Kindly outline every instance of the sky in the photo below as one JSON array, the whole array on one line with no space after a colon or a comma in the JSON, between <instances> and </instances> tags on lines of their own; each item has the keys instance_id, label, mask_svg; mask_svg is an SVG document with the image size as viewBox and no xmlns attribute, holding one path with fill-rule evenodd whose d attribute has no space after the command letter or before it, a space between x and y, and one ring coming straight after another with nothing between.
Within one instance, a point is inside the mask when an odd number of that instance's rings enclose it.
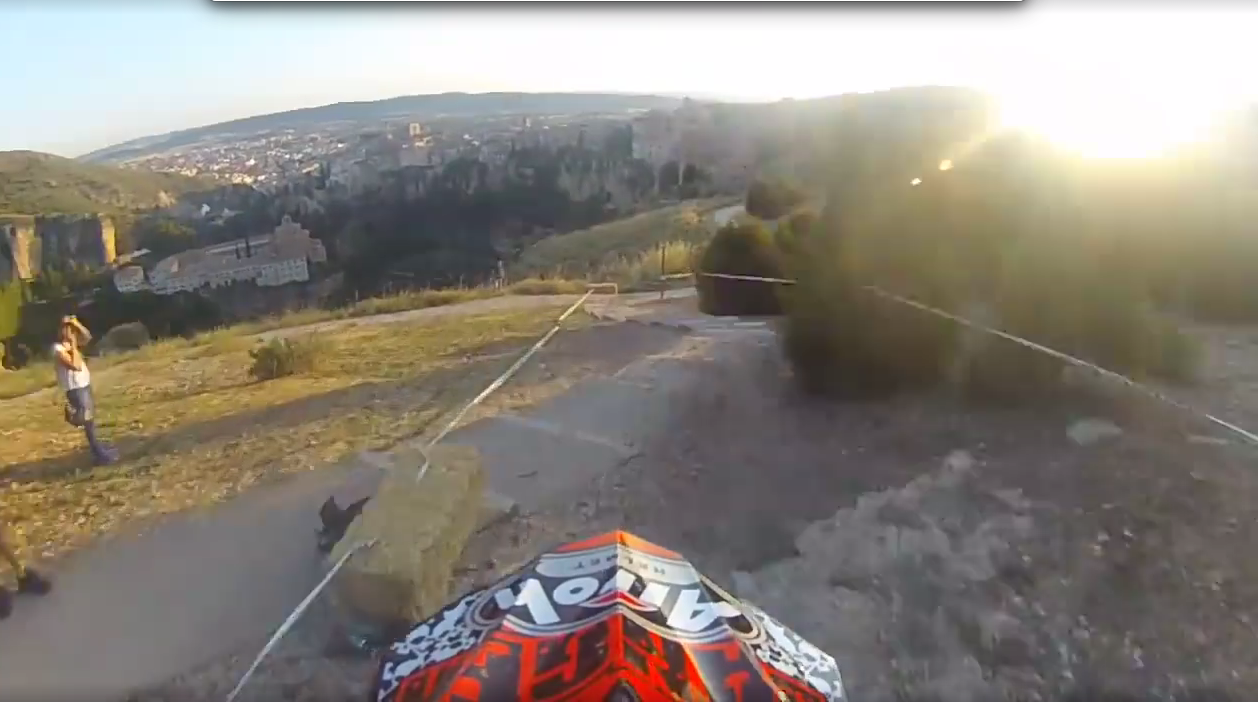
<instances>
[{"instance_id":1,"label":"sky","mask_svg":"<svg viewBox=\"0 0 1258 702\"><path fill-rule=\"evenodd\" d=\"M1032 0L1013 8L966 9L949 4L876 6L809 8L805 3L740 11L737 3L722 3L709 9L644 2L633 9L599 9L596 2L515 10L504 3L427 6L423 3L344 4L219 2L204 0L10 0L0 5L5 61L0 67L5 96L0 112L0 149L30 149L72 156L128 139L268 112L337 102L449 91L618 91L713 94L752 100L813 97L907 85L967 85L991 91L1039 117L1063 124L1062 103L1105 113L1116 130L1141 113L1166 123L1166 129L1186 129L1200 113L1258 98L1258 82L1251 78L1258 54L1258 6L1247 10L1244 3Z\"/></svg>"}]
</instances>

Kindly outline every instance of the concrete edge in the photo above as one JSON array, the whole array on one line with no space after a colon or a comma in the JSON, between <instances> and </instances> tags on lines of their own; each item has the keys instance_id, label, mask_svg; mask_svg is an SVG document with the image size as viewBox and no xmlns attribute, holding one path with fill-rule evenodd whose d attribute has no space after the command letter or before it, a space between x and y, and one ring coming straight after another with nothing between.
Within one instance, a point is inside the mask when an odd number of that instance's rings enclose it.
<instances>
[{"instance_id":1,"label":"concrete edge","mask_svg":"<svg viewBox=\"0 0 1258 702\"><path fill-rule=\"evenodd\" d=\"M591 308L587 306L585 312L599 321L640 324L641 325L675 329L688 332L696 331L696 326L677 320L644 320L630 317L623 312L604 309Z\"/></svg>"}]
</instances>

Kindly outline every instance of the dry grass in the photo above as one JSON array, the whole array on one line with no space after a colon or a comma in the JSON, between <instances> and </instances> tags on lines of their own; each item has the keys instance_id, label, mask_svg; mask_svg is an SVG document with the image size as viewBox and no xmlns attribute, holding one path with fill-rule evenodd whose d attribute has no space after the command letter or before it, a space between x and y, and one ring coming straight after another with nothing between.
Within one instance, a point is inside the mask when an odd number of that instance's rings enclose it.
<instances>
[{"instance_id":1,"label":"dry grass","mask_svg":"<svg viewBox=\"0 0 1258 702\"><path fill-rule=\"evenodd\" d=\"M610 281L618 283L623 291L634 291L658 283L663 276L690 273L694 270L703 247L701 243L682 240L675 240L662 243L662 253L659 248L643 251L635 255L620 257L605 264L595 271L591 277L596 282Z\"/></svg>"},{"instance_id":2,"label":"dry grass","mask_svg":"<svg viewBox=\"0 0 1258 702\"><path fill-rule=\"evenodd\" d=\"M5 400L26 395L51 386L55 384L54 371L48 363L40 363L36 362L29 365L19 370L0 370L0 400Z\"/></svg>"},{"instance_id":3,"label":"dry grass","mask_svg":"<svg viewBox=\"0 0 1258 702\"><path fill-rule=\"evenodd\" d=\"M219 501L275 476L324 466L362 449L383 448L418 433L472 395L510 363L512 355L550 326L560 310L545 307L495 314L439 318L426 323L337 328L322 335L329 350L316 372L258 383L248 377L250 342L234 328L187 340L164 341L96 363L94 382L102 433L121 448L125 461L107 469L90 470L81 434L61 421L59 395L43 391L7 401L0 422L0 500L26 554L48 558L144 516L172 512Z\"/></svg>"},{"instance_id":4,"label":"dry grass","mask_svg":"<svg viewBox=\"0 0 1258 702\"><path fill-rule=\"evenodd\" d=\"M658 254L656 246L671 242L702 243L714 232L715 226L708 215L713 211L737 201L730 198L714 198L687 202L592 227L588 229L549 237L526 249L510 271L512 279L522 276L549 276L561 278L607 279L630 284L634 279L613 277L615 272L630 273L637 262Z\"/></svg>"},{"instance_id":5,"label":"dry grass","mask_svg":"<svg viewBox=\"0 0 1258 702\"><path fill-rule=\"evenodd\" d=\"M578 294L586 291L585 282L577 280L527 278L500 289L484 286L480 287L409 291L387 296L362 300L346 307L331 309L311 308L262 319L233 327L234 334L250 335L278 329L309 325L322 322L439 307L508 295L523 295Z\"/></svg>"},{"instance_id":6,"label":"dry grass","mask_svg":"<svg viewBox=\"0 0 1258 702\"><path fill-rule=\"evenodd\" d=\"M206 332L189 339L175 337L161 340L133 352L113 355L93 360L90 367L95 371L121 363L152 358L160 358L183 349L196 356L218 355L233 350L242 350L251 344L247 337L273 330L305 326L323 322L446 306L507 295L529 296L559 294L580 294L586 291L586 282L574 280L526 278L501 289L485 287L409 291L383 297L362 300L350 306L332 309L310 308ZM0 372L0 400L9 400L55 386L55 374L48 361L36 361L21 370Z\"/></svg>"}]
</instances>

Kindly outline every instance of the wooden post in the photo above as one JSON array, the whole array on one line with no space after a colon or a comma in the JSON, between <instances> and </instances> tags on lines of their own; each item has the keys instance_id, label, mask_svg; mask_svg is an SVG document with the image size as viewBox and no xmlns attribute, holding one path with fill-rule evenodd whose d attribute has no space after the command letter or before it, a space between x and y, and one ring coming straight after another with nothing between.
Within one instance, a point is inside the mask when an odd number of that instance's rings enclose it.
<instances>
[{"instance_id":1,"label":"wooden post","mask_svg":"<svg viewBox=\"0 0 1258 702\"><path fill-rule=\"evenodd\" d=\"M660 283L660 294L659 299L662 301L665 297L665 289L667 284L665 276L666 274L666 242L660 242L659 245L661 270Z\"/></svg>"}]
</instances>

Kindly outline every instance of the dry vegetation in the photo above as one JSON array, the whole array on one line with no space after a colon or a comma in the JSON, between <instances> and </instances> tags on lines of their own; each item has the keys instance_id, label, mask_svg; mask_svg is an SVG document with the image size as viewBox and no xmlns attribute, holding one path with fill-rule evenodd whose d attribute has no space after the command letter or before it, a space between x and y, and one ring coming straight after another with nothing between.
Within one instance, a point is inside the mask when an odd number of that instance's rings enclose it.
<instances>
[{"instance_id":1,"label":"dry vegetation","mask_svg":"<svg viewBox=\"0 0 1258 702\"><path fill-rule=\"evenodd\" d=\"M2 469L0 480L6 516L30 557L50 558L137 519L217 502L272 477L329 464L361 449L383 447L419 433L506 366L511 351L543 331L558 311L549 307L482 315L437 318L423 324L343 325L319 334L313 358L291 373L254 373L261 344L256 335L326 322L444 306L509 295L577 294L587 289L583 280L528 275L502 289L486 287L412 291L333 309L307 309L198 335L157 341L137 350L92 360L102 433L123 451L121 465L91 471L80 433L59 421L60 395L53 390L54 374L46 361L0 375L0 395L8 410L0 421ZM690 270L697 244L711 234L708 215L726 201L710 200L673 207L549 240L524 257L522 267L553 271L552 261L575 261L568 274L629 285ZM517 405L563 389L566 383L556 378L526 392L503 393L496 404ZM494 408L474 412L469 421Z\"/></svg>"},{"instance_id":2,"label":"dry vegetation","mask_svg":"<svg viewBox=\"0 0 1258 702\"><path fill-rule=\"evenodd\" d=\"M559 279L524 279L502 289L483 287L409 291L384 297L366 299L345 307L331 309L309 308L217 330L188 339L167 339L140 350L143 358L153 354L161 355L182 348L207 347L225 343L229 345L240 338L275 330L295 328L325 322L439 307L508 295L523 295L580 294L586 290L585 282ZM14 399L55 385L55 376L47 363L32 363L18 371L0 371L0 400ZM98 370L138 358L134 353L120 356L111 356L93 361L92 368Z\"/></svg>"},{"instance_id":3,"label":"dry vegetation","mask_svg":"<svg viewBox=\"0 0 1258 702\"><path fill-rule=\"evenodd\" d=\"M344 325L320 334L320 362L310 372L259 382L250 377L250 352L257 342L248 338L249 327L224 330L191 339L160 342L95 364L94 384L103 434L120 448L125 459L115 467L91 470L80 433L60 421L60 397L55 391L37 392L6 401L0 424L0 487L5 513L28 556L48 558L140 518L217 502L275 476L331 464L358 450L384 447L418 433L505 368L513 354L551 325L559 310L544 307L476 316L440 317L423 324Z\"/></svg>"},{"instance_id":4,"label":"dry vegetation","mask_svg":"<svg viewBox=\"0 0 1258 702\"><path fill-rule=\"evenodd\" d=\"M29 151L0 151L0 213L29 214L63 213L68 214L92 214L151 207L161 204L166 196L174 196L188 191L208 189L213 183L176 174L151 172L85 163L48 154Z\"/></svg>"},{"instance_id":5,"label":"dry vegetation","mask_svg":"<svg viewBox=\"0 0 1258 702\"><path fill-rule=\"evenodd\" d=\"M707 240L715 230L710 217L713 211L737 202L729 198L714 198L684 203L578 231L546 238L524 251L510 272L512 278L544 276L612 281L630 289L645 282L657 280L660 274L689 272L694 248ZM664 271L660 269L659 245L666 245Z\"/></svg>"}]
</instances>

